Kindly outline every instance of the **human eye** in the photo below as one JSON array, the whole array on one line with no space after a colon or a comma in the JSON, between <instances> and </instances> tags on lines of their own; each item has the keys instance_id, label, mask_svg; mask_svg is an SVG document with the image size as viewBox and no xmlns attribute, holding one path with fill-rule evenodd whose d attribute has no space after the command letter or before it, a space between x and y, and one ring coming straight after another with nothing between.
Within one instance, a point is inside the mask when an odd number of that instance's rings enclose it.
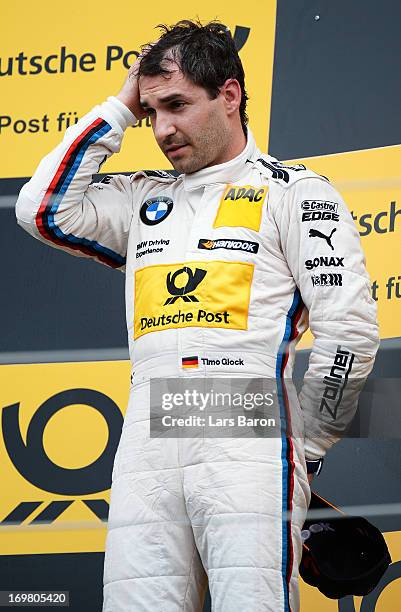
<instances>
[{"instance_id":1,"label":"human eye","mask_svg":"<svg viewBox=\"0 0 401 612\"><path fill-rule=\"evenodd\" d=\"M185 106L186 103L182 101L176 100L171 103L171 108L174 109L179 109Z\"/></svg>"}]
</instances>

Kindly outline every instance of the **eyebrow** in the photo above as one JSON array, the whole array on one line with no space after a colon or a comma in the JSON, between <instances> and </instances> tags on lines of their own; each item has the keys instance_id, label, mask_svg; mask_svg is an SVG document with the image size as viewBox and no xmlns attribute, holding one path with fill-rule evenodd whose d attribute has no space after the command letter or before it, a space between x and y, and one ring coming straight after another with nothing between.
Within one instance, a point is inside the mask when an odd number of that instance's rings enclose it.
<instances>
[{"instance_id":1,"label":"eyebrow","mask_svg":"<svg viewBox=\"0 0 401 612\"><path fill-rule=\"evenodd\" d=\"M175 99L185 97L184 94L180 93L174 93L167 96L160 98L158 98L158 102L163 103L168 103L175 100ZM150 105L145 101L140 100L140 103L143 108L149 108Z\"/></svg>"}]
</instances>

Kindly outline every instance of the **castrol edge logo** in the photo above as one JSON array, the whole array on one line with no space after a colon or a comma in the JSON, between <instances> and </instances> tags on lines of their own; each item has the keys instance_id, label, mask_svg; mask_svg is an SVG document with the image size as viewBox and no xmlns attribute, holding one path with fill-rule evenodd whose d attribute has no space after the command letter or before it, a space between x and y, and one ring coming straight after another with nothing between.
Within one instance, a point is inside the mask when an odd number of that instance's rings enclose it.
<instances>
[{"instance_id":1,"label":"castrol edge logo","mask_svg":"<svg viewBox=\"0 0 401 612\"><path fill-rule=\"evenodd\" d=\"M245 330L248 325L248 313L254 266L245 262L198 261L174 264L149 266L135 272L135 282L134 339L151 332L174 328L189 327L206 327Z\"/></svg>"}]
</instances>

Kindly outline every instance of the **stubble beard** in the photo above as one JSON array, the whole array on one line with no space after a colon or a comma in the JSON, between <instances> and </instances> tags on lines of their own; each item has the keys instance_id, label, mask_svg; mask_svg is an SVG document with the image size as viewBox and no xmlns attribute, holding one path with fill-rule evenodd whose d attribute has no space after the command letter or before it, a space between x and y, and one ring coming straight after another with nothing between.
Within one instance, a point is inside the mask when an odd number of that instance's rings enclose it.
<instances>
[{"instance_id":1,"label":"stubble beard","mask_svg":"<svg viewBox=\"0 0 401 612\"><path fill-rule=\"evenodd\" d=\"M210 123L208 129L198 134L189 148L193 152L189 157L185 157L181 160L171 161L175 170L181 173L190 174L216 164L215 160L222 154L228 145L229 139L229 131L224 127L220 123L218 127Z\"/></svg>"}]
</instances>

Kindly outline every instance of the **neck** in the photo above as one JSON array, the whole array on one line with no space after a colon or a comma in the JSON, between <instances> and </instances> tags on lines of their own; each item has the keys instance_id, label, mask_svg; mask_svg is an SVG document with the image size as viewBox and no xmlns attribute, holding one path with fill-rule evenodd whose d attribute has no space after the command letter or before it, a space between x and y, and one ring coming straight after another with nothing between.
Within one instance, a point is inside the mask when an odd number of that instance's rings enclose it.
<instances>
[{"instance_id":1,"label":"neck","mask_svg":"<svg viewBox=\"0 0 401 612\"><path fill-rule=\"evenodd\" d=\"M238 129L236 126L231 133L228 146L209 166L215 165L222 164L231 160L238 156L242 152L246 146L247 142L246 137L242 128L241 124Z\"/></svg>"},{"instance_id":2,"label":"neck","mask_svg":"<svg viewBox=\"0 0 401 612\"><path fill-rule=\"evenodd\" d=\"M232 144L229 151L227 151L227 156L221 163L228 161L236 157L243 151L246 146L247 142L244 132L241 126L241 130L236 130L236 136L233 140Z\"/></svg>"}]
</instances>

